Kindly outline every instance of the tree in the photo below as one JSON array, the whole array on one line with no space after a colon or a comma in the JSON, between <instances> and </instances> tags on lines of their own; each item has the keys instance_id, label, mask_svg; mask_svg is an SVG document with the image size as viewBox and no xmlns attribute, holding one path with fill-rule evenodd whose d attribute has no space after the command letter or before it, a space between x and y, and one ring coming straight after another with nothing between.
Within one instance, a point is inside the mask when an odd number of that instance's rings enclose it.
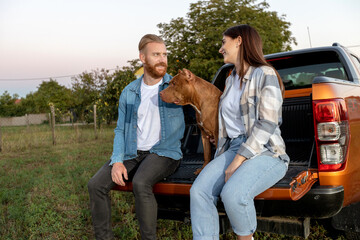
<instances>
[{"instance_id":1,"label":"tree","mask_svg":"<svg viewBox=\"0 0 360 240\"><path fill-rule=\"evenodd\" d=\"M132 81L136 78L134 74L141 66L138 59L127 61L131 65L122 67L122 69L118 68L115 71L112 76L112 81L109 81L101 94L100 99L96 102L99 110L99 117L101 117L100 122L105 122L109 124L115 119L117 118L119 97L123 89Z\"/></svg>"},{"instance_id":2,"label":"tree","mask_svg":"<svg viewBox=\"0 0 360 240\"><path fill-rule=\"evenodd\" d=\"M103 69L99 70L93 70L90 72L84 72L72 79L72 90L74 98L74 102L73 109L77 114L80 118L82 120L92 121L92 113L93 105L99 100L102 93L108 84L112 79L112 74L109 73L109 70Z\"/></svg>"},{"instance_id":3,"label":"tree","mask_svg":"<svg viewBox=\"0 0 360 240\"><path fill-rule=\"evenodd\" d=\"M43 81L39 86L37 91L33 93L28 94L25 99L23 99L21 103L25 108L27 113L45 113L49 112L49 104L53 103L57 110L57 111L61 113L68 112L73 103L71 92L71 90L65 87L60 85L56 80L50 79L50 81Z\"/></svg>"},{"instance_id":4,"label":"tree","mask_svg":"<svg viewBox=\"0 0 360 240\"><path fill-rule=\"evenodd\" d=\"M25 113L25 111L24 107L20 104L16 104L16 100L19 99L19 95L15 94L12 97L6 90L0 97L0 116L4 117L23 116Z\"/></svg>"},{"instance_id":5,"label":"tree","mask_svg":"<svg viewBox=\"0 0 360 240\"><path fill-rule=\"evenodd\" d=\"M290 23L285 21L283 16L278 16L276 12L265 11L269 6L265 1L257 4L257 0L208 0L206 1L199 1L190 5L190 11L185 19L181 17L170 21L170 23L162 23L158 24L161 35L165 41L169 54L169 73L176 74L178 69L187 68L192 71L197 75L210 81L216 72L223 64L223 59L221 55L218 51L221 46L222 33L229 27L240 24L248 24L254 27L262 37L264 54L272 53L287 50L291 50L290 43L297 43L289 30Z\"/></svg>"}]
</instances>

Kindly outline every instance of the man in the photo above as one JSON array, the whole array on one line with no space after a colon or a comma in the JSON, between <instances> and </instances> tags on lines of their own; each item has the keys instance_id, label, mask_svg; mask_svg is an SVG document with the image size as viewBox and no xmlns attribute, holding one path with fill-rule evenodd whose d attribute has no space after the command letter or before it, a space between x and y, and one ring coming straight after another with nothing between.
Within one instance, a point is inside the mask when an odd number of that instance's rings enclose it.
<instances>
[{"instance_id":1,"label":"man","mask_svg":"<svg viewBox=\"0 0 360 240\"><path fill-rule=\"evenodd\" d=\"M144 75L131 83L122 91L119 102L119 112L113 147L113 153L110 160L90 180L88 184L90 199L90 205L96 239L113 239L113 234L111 228L111 214L109 192L116 184L124 186L127 180L132 178L136 214L139 222L141 239L156 239L157 203L152 191L153 185L174 172L178 166L182 156L180 140L183 136L185 127L182 107L164 102L159 99L159 92L167 87L172 77L166 73L167 69L167 54L165 45L162 39L155 35L147 34L139 41L139 56L144 68Z\"/></svg>"}]
</instances>

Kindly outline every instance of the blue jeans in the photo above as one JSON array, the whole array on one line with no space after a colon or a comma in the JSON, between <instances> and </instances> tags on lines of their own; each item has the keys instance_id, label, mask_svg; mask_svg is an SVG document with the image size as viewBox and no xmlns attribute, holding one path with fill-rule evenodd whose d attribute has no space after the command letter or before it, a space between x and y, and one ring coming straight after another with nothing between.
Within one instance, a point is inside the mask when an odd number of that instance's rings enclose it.
<instances>
[{"instance_id":1,"label":"blue jeans","mask_svg":"<svg viewBox=\"0 0 360 240\"><path fill-rule=\"evenodd\" d=\"M254 233L257 225L256 216L256 212L254 204L254 197L261 193L272 186L277 182L284 177L287 170L287 165L281 159L263 155L259 155L244 162L235 172L225 184L225 171L234 158L240 146L247 138L243 135L231 140L229 148L223 153L210 162L201 172L193 184L190 191L190 204L193 239L200 240L215 239L219 239L219 218L216 206L219 196L220 196L233 229L236 234L242 236L246 236Z\"/></svg>"}]
</instances>

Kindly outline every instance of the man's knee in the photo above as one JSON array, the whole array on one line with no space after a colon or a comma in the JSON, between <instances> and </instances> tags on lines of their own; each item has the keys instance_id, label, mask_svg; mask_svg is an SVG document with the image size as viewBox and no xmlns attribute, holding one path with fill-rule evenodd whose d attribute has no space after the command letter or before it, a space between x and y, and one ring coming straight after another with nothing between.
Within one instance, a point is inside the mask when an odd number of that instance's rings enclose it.
<instances>
[{"instance_id":1,"label":"man's knee","mask_svg":"<svg viewBox=\"0 0 360 240\"><path fill-rule=\"evenodd\" d=\"M92 178L89 180L87 185L88 189L88 190L90 194L95 192L99 189L99 185L97 181L93 178L95 177Z\"/></svg>"},{"instance_id":2,"label":"man's knee","mask_svg":"<svg viewBox=\"0 0 360 240\"><path fill-rule=\"evenodd\" d=\"M100 181L96 178L94 177L90 179L87 185L89 194L91 195L93 194L98 195L98 194L102 195L107 194L109 193L112 187L112 186L107 183Z\"/></svg>"},{"instance_id":3,"label":"man's knee","mask_svg":"<svg viewBox=\"0 0 360 240\"><path fill-rule=\"evenodd\" d=\"M138 178L134 178L132 182L133 186L133 190L134 194L139 194L148 192L152 193L152 186L149 182L145 181L142 179Z\"/></svg>"},{"instance_id":4,"label":"man's knee","mask_svg":"<svg viewBox=\"0 0 360 240\"><path fill-rule=\"evenodd\" d=\"M89 190L92 189L94 189L96 182L94 179L94 177L92 177L88 182L88 184L87 185Z\"/></svg>"}]
</instances>

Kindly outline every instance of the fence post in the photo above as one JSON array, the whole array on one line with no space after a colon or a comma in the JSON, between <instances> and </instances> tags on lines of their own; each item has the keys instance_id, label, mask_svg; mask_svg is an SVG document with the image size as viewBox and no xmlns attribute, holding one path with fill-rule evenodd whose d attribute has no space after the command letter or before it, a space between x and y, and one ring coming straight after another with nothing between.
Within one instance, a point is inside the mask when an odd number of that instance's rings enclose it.
<instances>
[{"instance_id":1,"label":"fence post","mask_svg":"<svg viewBox=\"0 0 360 240\"><path fill-rule=\"evenodd\" d=\"M2 126L0 121L0 152L2 152Z\"/></svg>"},{"instance_id":2,"label":"fence post","mask_svg":"<svg viewBox=\"0 0 360 240\"><path fill-rule=\"evenodd\" d=\"M79 142L80 142L79 138L80 140L78 125L76 124L74 124L74 126L76 137L76 141Z\"/></svg>"},{"instance_id":3,"label":"fence post","mask_svg":"<svg viewBox=\"0 0 360 240\"><path fill-rule=\"evenodd\" d=\"M26 121L27 130L29 130L29 119L28 114L25 114L25 123Z\"/></svg>"},{"instance_id":4,"label":"fence post","mask_svg":"<svg viewBox=\"0 0 360 240\"><path fill-rule=\"evenodd\" d=\"M55 132L55 113L54 106L52 105L50 106L52 118L51 119L52 135L53 145L56 145Z\"/></svg>"},{"instance_id":5,"label":"fence post","mask_svg":"<svg viewBox=\"0 0 360 240\"><path fill-rule=\"evenodd\" d=\"M94 114L94 127L95 139L99 138L98 137L97 132L97 120L96 107L96 103L94 106L94 112L93 110Z\"/></svg>"},{"instance_id":6,"label":"fence post","mask_svg":"<svg viewBox=\"0 0 360 240\"><path fill-rule=\"evenodd\" d=\"M69 111L71 123L71 124L74 129L74 122L73 115L71 111Z\"/></svg>"}]
</instances>

